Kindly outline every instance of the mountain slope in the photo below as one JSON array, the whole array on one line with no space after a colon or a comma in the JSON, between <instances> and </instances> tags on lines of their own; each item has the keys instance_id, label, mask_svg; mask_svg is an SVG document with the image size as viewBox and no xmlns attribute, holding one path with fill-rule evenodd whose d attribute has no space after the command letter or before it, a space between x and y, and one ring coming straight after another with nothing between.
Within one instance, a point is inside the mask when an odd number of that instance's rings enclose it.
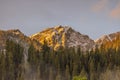
<instances>
[{"instance_id":1,"label":"mountain slope","mask_svg":"<svg viewBox=\"0 0 120 80\"><path fill-rule=\"evenodd\" d=\"M42 44L44 44L45 40L46 42L50 47L54 48L54 50L56 50L60 48L60 46L65 47L63 48L68 47L75 47L80 46L83 51L85 51L91 49L94 45L94 41L91 39L86 35L80 34L82 33L77 32L70 27L66 26L58 26L50 28L49 28L45 30L35 34L29 37L32 39L34 39L38 41Z\"/></svg>"},{"instance_id":2,"label":"mountain slope","mask_svg":"<svg viewBox=\"0 0 120 80\"><path fill-rule=\"evenodd\" d=\"M82 33L77 32L70 27L68 26L55 26L57 27L48 28L44 30L29 37L25 36L20 30L16 29L4 31L5 30L0 30L0 50L6 49L5 48L6 40L8 39L12 40L17 43L21 44L26 50L28 49L30 44L33 44L36 49L41 49L41 44L45 44L43 43L46 42L48 46L52 47L54 50L58 50L61 46L65 48L67 47L71 48L69 47L78 47L78 46L82 49L80 50L86 51L92 48L96 45L99 47L103 46L105 50L106 49L110 48L114 49L118 50L118 49L120 46L120 31L115 33L110 33L112 34L105 35L94 41L91 39L86 35L80 34Z\"/></svg>"},{"instance_id":3,"label":"mountain slope","mask_svg":"<svg viewBox=\"0 0 120 80\"><path fill-rule=\"evenodd\" d=\"M36 48L40 48L39 47L40 44L36 41L31 40L30 38L24 35L21 31L17 29L12 29L14 30L10 30L4 31L5 30L0 30L0 49L5 49L6 43L7 38L8 39L13 41L19 44L25 48L30 46L29 45L33 43L33 44Z\"/></svg>"},{"instance_id":4,"label":"mountain slope","mask_svg":"<svg viewBox=\"0 0 120 80\"><path fill-rule=\"evenodd\" d=\"M96 45L100 47L100 46L104 46L105 49L110 48L118 50L118 49L120 46L120 32L115 32L117 33L113 33L106 35L105 35L96 40L95 39Z\"/></svg>"}]
</instances>

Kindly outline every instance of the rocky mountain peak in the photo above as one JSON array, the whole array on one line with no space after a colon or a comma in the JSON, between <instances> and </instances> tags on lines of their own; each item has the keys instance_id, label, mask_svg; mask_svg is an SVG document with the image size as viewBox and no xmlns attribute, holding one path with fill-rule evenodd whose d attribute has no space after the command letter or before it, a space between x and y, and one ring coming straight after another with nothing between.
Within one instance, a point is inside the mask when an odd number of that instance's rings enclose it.
<instances>
[{"instance_id":1,"label":"rocky mountain peak","mask_svg":"<svg viewBox=\"0 0 120 80\"><path fill-rule=\"evenodd\" d=\"M7 32L12 33L17 35L20 34L24 34L18 29L10 29L12 30L8 30Z\"/></svg>"},{"instance_id":2,"label":"rocky mountain peak","mask_svg":"<svg viewBox=\"0 0 120 80\"><path fill-rule=\"evenodd\" d=\"M118 49L120 46L120 30L119 32L113 33L106 35L103 36L96 40L95 41L96 45L99 47L101 47L101 45L106 49L110 48L118 50Z\"/></svg>"},{"instance_id":3,"label":"rocky mountain peak","mask_svg":"<svg viewBox=\"0 0 120 80\"><path fill-rule=\"evenodd\" d=\"M67 26L63 26L59 25L61 26L57 26L50 28L48 28L42 31L31 36L29 37L32 39L34 39L38 41L43 44L44 44L44 41L46 41L48 45L49 46L55 49L55 50L59 49L60 46L65 47L75 47L80 46L82 50L86 51L87 50L91 48L92 48L93 44L94 46L94 41L91 39L86 35L80 33L71 28L72 27Z\"/></svg>"},{"instance_id":4,"label":"rocky mountain peak","mask_svg":"<svg viewBox=\"0 0 120 80\"><path fill-rule=\"evenodd\" d=\"M24 46L25 47L29 47L29 46L32 42L34 46L38 49L39 48L40 50L41 44L43 45L45 41L47 44L47 45L55 50L57 50L61 47L65 47L63 48L69 47L67 48L74 47L79 47L82 49L80 50L86 51L96 47L95 45L97 45L99 48L102 44L103 45L107 48L112 48L110 47L114 48L113 47L117 49L120 45L119 42L120 44L120 31L115 33L110 33L112 34L105 35L94 41L90 38L89 37L89 36L82 34L74 30L72 27L68 26L63 26L59 25L57 26L48 28L29 37L25 36L19 29L4 30L0 30L0 49L5 48L5 43L7 39L10 39Z\"/></svg>"},{"instance_id":5,"label":"rocky mountain peak","mask_svg":"<svg viewBox=\"0 0 120 80\"><path fill-rule=\"evenodd\" d=\"M119 32L113 33L106 35L101 36L101 37L94 41L98 44L103 44L107 42L111 42L115 40L120 37L120 30Z\"/></svg>"},{"instance_id":6,"label":"rocky mountain peak","mask_svg":"<svg viewBox=\"0 0 120 80\"><path fill-rule=\"evenodd\" d=\"M18 42L24 38L24 40L26 36L24 36L24 35L20 30L16 29L12 29L10 30L0 30L0 40L1 46L0 44L1 47L5 47L6 41L8 39L12 40L18 43L20 43Z\"/></svg>"},{"instance_id":7,"label":"rocky mountain peak","mask_svg":"<svg viewBox=\"0 0 120 80\"><path fill-rule=\"evenodd\" d=\"M27 47L27 49L32 42L33 44L36 48L40 48L39 44L40 45L37 41L32 40L21 32L19 29L12 29L10 30L0 30L0 49L4 49L6 45L6 40L8 40L8 39L13 41L19 44L25 48Z\"/></svg>"}]
</instances>

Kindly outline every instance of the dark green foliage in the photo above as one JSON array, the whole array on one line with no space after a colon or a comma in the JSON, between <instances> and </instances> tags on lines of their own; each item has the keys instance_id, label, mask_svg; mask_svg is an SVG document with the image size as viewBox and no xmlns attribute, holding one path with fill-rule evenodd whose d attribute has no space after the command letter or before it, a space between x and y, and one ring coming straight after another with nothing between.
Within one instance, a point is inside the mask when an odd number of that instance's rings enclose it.
<instances>
[{"instance_id":1,"label":"dark green foliage","mask_svg":"<svg viewBox=\"0 0 120 80\"><path fill-rule=\"evenodd\" d=\"M21 76L22 66L21 66L23 59L23 48L18 44L10 40L7 40L6 43L6 52L4 52L0 53L0 65L1 69L0 67L1 75L0 80L21 80L19 79L23 76Z\"/></svg>"},{"instance_id":2,"label":"dark green foliage","mask_svg":"<svg viewBox=\"0 0 120 80\"><path fill-rule=\"evenodd\" d=\"M29 69L28 74L30 75L30 79L33 80L73 80L86 79L87 77L87 80L98 80L103 79L99 76L104 73L105 74L109 72L105 72L111 70L118 68L119 70L120 66L120 48L116 49L108 48L110 49L104 49L103 45L100 49L97 48L88 52L82 53L84 52L81 52L80 48L74 49L76 48L67 48L65 49L61 47L58 51L55 51L47 46L47 43L46 43L42 46L42 50L40 51L36 50L32 44L30 46L28 50L28 58L27 60L29 65ZM6 50L6 54L3 53L5 52L0 52L0 80L22 80L27 79L23 77L23 72L25 75L26 70L23 70L24 57L23 54L23 48L18 44L10 40L7 40L6 45L7 43Z\"/></svg>"},{"instance_id":3,"label":"dark green foliage","mask_svg":"<svg viewBox=\"0 0 120 80\"><path fill-rule=\"evenodd\" d=\"M1 53L0 51L0 80L4 80L5 76L5 72L6 74L5 69L5 56L2 51Z\"/></svg>"},{"instance_id":4,"label":"dark green foliage","mask_svg":"<svg viewBox=\"0 0 120 80\"><path fill-rule=\"evenodd\" d=\"M55 51L51 49L46 45L43 45L43 50L40 52L36 54L36 53L37 52L31 49L33 51L33 55L29 55L29 57L35 57L36 60L32 63L36 64L36 62L38 62L40 67L40 71L41 77L42 80L48 80L49 77L49 80L72 80L74 76L77 76L81 78L87 78L89 80L97 80L99 79L99 75L108 69L108 68L111 69L117 66L119 66L120 62L119 63L120 58L119 55L119 51L116 51L112 49L108 49L107 51L104 51L104 49L100 49L96 48L95 50L91 50L90 52L86 52L86 54L81 52L79 47L75 52L75 49L73 48L65 48L67 49L62 48L57 51ZM81 74L83 74L84 73L83 77ZM33 60L34 61L34 58L32 58ZM39 57L37 56L38 54L39 56ZM30 63L32 62L31 60ZM54 76L56 77L53 77Z\"/></svg>"}]
</instances>

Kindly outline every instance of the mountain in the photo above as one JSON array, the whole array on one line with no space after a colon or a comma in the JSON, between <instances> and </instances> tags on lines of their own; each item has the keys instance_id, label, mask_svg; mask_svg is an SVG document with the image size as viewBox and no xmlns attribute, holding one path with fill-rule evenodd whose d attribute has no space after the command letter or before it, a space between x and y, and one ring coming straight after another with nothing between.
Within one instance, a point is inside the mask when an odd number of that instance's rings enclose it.
<instances>
[{"instance_id":1,"label":"mountain","mask_svg":"<svg viewBox=\"0 0 120 80\"><path fill-rule=\"evenodd\" d=\"M116 49L117 50L120 46L120 30L119 32L113 33L106 35L103 36L96 40L95 41L96 45L100 47L101 46L105 47L105 49L109 48Z\"/></svg>"},{"instance_id":2,"label":"mountain","mask_svg":"<svg viewBox=\"0 0 120 80\"><path fill-rule=\"evenodd\" d=\"M117 75L120 71L119 66L120 68L120 32L118 32L106 35L94 41L91 39L86 35L80 33L72 29L71 27L67 26L59 26L50 28L35 34L29 37L25 36L20 30L16 29L4 31L5 30L0 30L0 80L4 80L2 79L9 80L53 80L73 80L77 79L79 80L83 79L88 80L101 80L105 79L106 80L110 80L109 77L112 79L117 80L119 79L119 75ZM82 55L79 49L76 53L70 48L63 51L55 52L52 50L48 52L47 47L46 45L42 46L44 44L46 44L55 50L59 49L60 48L61 50L61 46L65 48L68 47L80 47L82 51L88 51L88 50L92 48L96 48L98 46L101 48L97 49L91 49L97 51L92 51L88 52L84 55ZM37 49L41 49L41 47L43 47L42 51L35 50ZM6 46L6 41L7 43L7 49ZM10 41L7 40L9 39Z\"/></svg>"},{"instance_id":3,"label":"mountain","mask_svg":"<svg viewBox=\"0 0 120 80\"><path fill-rule=\"evenodd\" d=\"M7 38L8 39L13 41L21 45L22 47L27 48L28 48L30 44L32 44L38 49L40 45L37 41L33 40L32 40L28 37L23 34L19 29L14 29L10 30L6 30L8 31L0 30L0 48L1 50L5 49L6 43Z\"/></svg>"},{"instance_id":4,"label":"mountain","mask_svg":"<svg viewBox=\"0 0 120 80\"><path fill-rule=\"evenodd\" d=\"M4 31L6 30L0 30L0 48L1 50L5 49L6 40L8 39L12 40L17 43L21 44L23 47L28 49L29 47L29 45L33 44L36 49L41 49L41 45L42 45L46 42L48 46L54 49L54 50L58 50L61 47L65 47L63 48L69 47L67 48L74 47L80 47L82 51L86 51L91 49L91 48L95 47L95 45L99 47L103 46L106 49L110 48L115 49L117 50L120 46L120 31L115 33L107 34L109 35L104 35L96 40L92 41L94 40L91 39L86 35L80 33L72 29L71 27L67 26L63 26L59 25L61 26L51 27L53 28L48 28L42 31L32 35L33 36L28 37L22 33L19 29L15 29Z\"/></svg>"},{"instance_id":5,"label":"mountain","mask_svg":"<svg viewBox=\"0 0 120 80\"><path fill-rule=\"evenodd\" d=\"M55 26L57 27L48 28L31 36L29 37L32 39L34 39L38 41L42 44L44 44L45 41L48 45L49 46L53 48L55 49L53 50L56 50L60 48L61 46L65 48L66 47L75 47L80 46L81 48L81 50L85 51L91 49L94 45L95 44L93 40L91 39L86 35L80 33L72 29L71 27L67 26Z\"/></svg>"}]
</instances>

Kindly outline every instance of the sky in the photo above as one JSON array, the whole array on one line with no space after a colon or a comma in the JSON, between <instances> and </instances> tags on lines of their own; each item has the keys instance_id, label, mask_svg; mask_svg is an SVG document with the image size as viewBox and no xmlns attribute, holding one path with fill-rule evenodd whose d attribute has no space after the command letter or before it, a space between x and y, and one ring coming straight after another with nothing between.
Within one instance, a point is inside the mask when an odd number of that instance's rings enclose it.
<instances>
[{"instance_id":1,"label":"sky","mask_svg":"<svg viewBox=\"0 0 120 80\"><path fill-rule=\"evenodd\" d=\"M115 32L120 31L120 0L0 0L0 29L4 30L13 29L20 29L25 35L29 36L37 32L39 32L49 27L53 27L58 25L69 26L73 28L75 30L83 34L89 35L90 38L95 39L96 39L105 34L107 34Z\"/></svg>"}]
</instances>

